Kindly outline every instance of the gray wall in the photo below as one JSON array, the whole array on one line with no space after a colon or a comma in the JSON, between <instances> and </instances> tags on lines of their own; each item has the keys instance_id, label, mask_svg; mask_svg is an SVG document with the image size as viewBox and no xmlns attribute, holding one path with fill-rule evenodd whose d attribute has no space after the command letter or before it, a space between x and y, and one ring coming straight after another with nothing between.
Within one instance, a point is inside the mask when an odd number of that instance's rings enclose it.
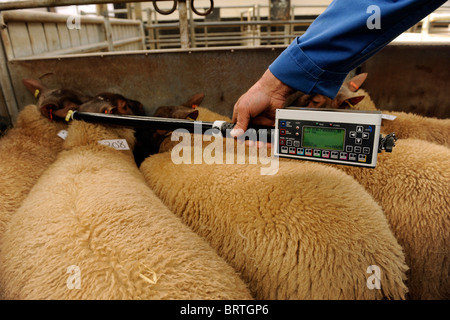
<instances>
[{"instance_id":1,"label":"gray wall","mask_svg":"<svg viewBox=\"0 0 450 320\"><path fill-rule=\"evenodd\" d=\"M42 78L42 82L49 87L72 87L93 95L105 91L117 92L143 103L148 113L152 114L156 107L163 105L179 105L191 95L201 91L207 95L202 105L230 117L235 102L263 73L267 67L282 51L283 47L267 48L255 48L176 50L153 53L137 52L124 54L116 53L100 55L92 54L33 60L16 60L9 62L9 66L17 102L21 109L27 104L34 102L34 98L25 88L21 80L25 78ZM361 66L360 71L370 73L364 86L380 109L412 111L420 114L445 118L450 116L448 84L450 68L450 45L390 45Z\"/></svg>"}]
</instances>

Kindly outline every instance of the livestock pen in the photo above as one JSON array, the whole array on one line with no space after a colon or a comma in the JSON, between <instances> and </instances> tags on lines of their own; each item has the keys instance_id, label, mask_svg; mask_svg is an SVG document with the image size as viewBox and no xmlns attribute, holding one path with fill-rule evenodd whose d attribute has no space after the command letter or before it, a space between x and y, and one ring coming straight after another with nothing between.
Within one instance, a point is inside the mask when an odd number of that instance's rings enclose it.
<instances>
[{"instance_id":1,"label":"livestock pen","mask_svg":"<svg viewBox=\"0 0 450 320\"><path fill-rule=\"evenodd\" d=\"M241 95L256 82L296 35L300 35L331 1L322 1L314 5L298 1L266 0L267 4L226 5L226 1L133 1L82 0L42 1L27 0L0 2L0 118L1 124L0 159L9 159L0 164L0 187L15 190L2 190L0 248L0 299L110 299L124 298L165 299L248 299L450 299L449 267L450 189L448 136L450 113L448 87L450 72L450 11L448 3L352 71L348 77L367 72L367 79L361 87L374 108L398 115L396 130L414 121L407 138L399 141L394 157L383 153L379 168L354 170L296 160L283 162L275 179L255 178L258 167L232 166L221 169L179 166L171 162L169 153L149 157L140 171L130 167L123 172L119 165L109 167L107 159L130 165L125 151L105 150L91 143L97 138L89 130L102 132L101 137L125 138L132 149L134 139L112 129L62 123L41 118L35 107L37 100L24 83L23 79L37 79L47 88L71 88L92 97L104 92L116 93L142 103L145 115L153 115L159 106L178 106L196 93L205 94L199 113L211 111L210 117L231 119L234 105ZM63 281L73 275L53 268L42 243L47 223L57 226L48 246L53 259L58 259L58 239L71 229L75 240L66 247L75 252L88 242L89 263L77 262L81 266L81 281L111 281L104 285L115 294L99 293L86 284L86 292L69 292L80 285ZM46 193L47 187L69 157L84 159L100 157L103 168L85 163L66 173L73 185L63 192L56 185L51 188L60 211L38 202L40 198L51 199ZM135 183L143 195L107 203L108 191L121 187L108 185L96 195L82 187L92 177L101 190L102 174L113 175L115 170L131 178L105 179L105 183L124 180L128 189ZM109 221L114 221L118 239L103 237L87 219L84 225L64 225L65 219L52 217L53 211L73 218L81 207L98 212L98 216L114 216L113 220L96 221L107 231ZM357 264L371 267L378 264L383 267L380 292L364 282L372 273L352 269ZM142 220L149 225L162 214L183 236L172 230L165 237L155 228L132 228ZM59 13L54 9L62 6L96 4L97 15ZM38 279L30 272L36 247L40 248L38 257L48 273ZM187 246L180 246L185 240L204 248L204 255L186 253L181 263L176 259ZM172 251L165 253L160 242L156 257L132 261L151 252L153 241L167 241ZM91 209L83 200L69 212L66 200L81 194L89 198ZM77 138L76 148L54 135L66 129ZM242 183L240 191L252 193L250 204L225 182ZM164 271L169 268L179 282L191 277L180 292ZM18 140L13 134L36 146L27 159L28 148L17 149ZM444 139L427 140L427 126L435 126ZM27 267L27 279L21 278L21 261L14 261L15 249ZM141 232L145 240L127 239L127 226L132 231ZM221 273L222 277L207 282L209 266L221 266L210 275ZM326 283L332 280L337 270L346 274L327 290ZM386 196L386 181L398 183L392 195ZM71 266L70 253L54 265ZM95 252L92 243L94 235L99 237L100 251ZM201 278L188 270L202 264ZM231 210L233 201L243 209L242 216ZM172 10L177 16L163 18L160 12ZM52 287L39 291L35 286L44 284L52 281ZM310 189L294 194L297 186L307 185ZM121 250L134 252L123 261ZM240 12L237 16L224 15L230 9ZM53 137L39 140L43 130ZM376 241L370 242L370 232L377 233ZM30 158L43 160L37 165L31 164ZM138 211L152 209L150 217ZM16 238L22 227L28 234ZM102 264L107 275L94 268ZM57 182L64 185L64 176L59 174ZM420 154L421 150L433 153L430 157ZM328 223L337 223L333 228L322 228ZM138 204L146 199L156 205ZM15 174L23 176L12 184ZM259 183L266 186L253 192ZM400 164L402 154L409 158ZM127 218L115 216L115 212L124 214ZM410 203L419 199L427 204ZM402 185L395 177L410 184ZM198 289L187 292L190 286Z\"/></svg>"}]
</instances>

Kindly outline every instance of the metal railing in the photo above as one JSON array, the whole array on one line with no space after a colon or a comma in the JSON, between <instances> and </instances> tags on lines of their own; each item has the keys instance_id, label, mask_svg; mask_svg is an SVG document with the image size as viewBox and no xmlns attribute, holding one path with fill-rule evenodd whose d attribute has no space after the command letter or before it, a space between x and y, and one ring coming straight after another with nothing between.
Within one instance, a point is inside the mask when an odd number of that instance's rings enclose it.
<instances>
[{"instance_id":1,"label":"metal railing","mask_svg":"<svg viewBox=\"0 0 450 320\"><path fill-rule=\"evenodd\" d=\"M1 11L0 20L2 27L1 34L6 53L9 60L16 58L57 55L103 51L128 50L145 50L145 40L141 21L109 18L105 17L79 17L77 22L71 20L72 16L61 14L24 10L22 11ZM70 27L72 23L74 28Z\"/></svg>"},{"instance_id":2,"label":"metal railing","mask_svg":"<svg viewBox=\"0 0 450 320\"><path fill-rule=\"evenodd\" d=\"M319 12L314 15L306 15L299 19L292 18L291 20L270 20L267 15L262 16L261 11L264 10L268 11L269 6L263 5L242 5L240 6L225 6L214 8L215 11L235 9L242 9L239 16L232 18L224 17L220 17L216 20L210 20L207 18L201 20L195 19L190 9L189 12L188 26L189 34L189 48L223 46L249 46L289 44L296 37L303 33L321 11L325 10L326 6L313 5L291 6L291 17L301 16L303 10L307 8L316 8ZM147 35L146 42L149 49L156 49L177 48L181 47L179 30L181 22L177 21L159 21L155 10L147 9L147 20L144 25Z\"/></svg>"}]
</instances>

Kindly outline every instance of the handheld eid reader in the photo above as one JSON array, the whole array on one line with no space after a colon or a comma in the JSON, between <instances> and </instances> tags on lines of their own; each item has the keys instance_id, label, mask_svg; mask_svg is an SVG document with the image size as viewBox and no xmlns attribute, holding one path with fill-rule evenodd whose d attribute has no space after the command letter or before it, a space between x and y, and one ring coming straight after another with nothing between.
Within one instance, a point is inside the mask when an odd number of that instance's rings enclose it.
<instances>
[{"instance_id":1,"label":"handheld eid reader","mask_svg":"<svg viewBox=\"0 0 450 320\"><path fill-rule=\"evenodd\" d=\"M248 128L247 132L253 132L254 139L266 142L270 142L275 146L274 155L284 157L374 168L377 160L377 154L383 150L391 153L397 139L394 133L389 134L384 137L379 133L383 114L379 111L358 111L352 110L300 108L291 107L276 110L275 128L255 126ZM69 111L65 121L73 119L96 123L119 125L134 128L149 128L165 130L185 129L192 133L217 134L228 137L235 124L223 121L206 122L189 120L140 116L92 113L73 111Z\"/></svg>"},{"instance_id":2,"label":"handheld eid reader","mask_svg":"<svg viewBox=\"0 0 450 320\"><path fill-rule=\"evenodd\" d=\"M366 167L375 167L382 137L380 135L380 128L383 114L379 111L357 111L353 110L298 108L277 109L275 124L275 155L292 158ZM393 140L386 150L392 152Z\"/></svg>"}]
</instances>

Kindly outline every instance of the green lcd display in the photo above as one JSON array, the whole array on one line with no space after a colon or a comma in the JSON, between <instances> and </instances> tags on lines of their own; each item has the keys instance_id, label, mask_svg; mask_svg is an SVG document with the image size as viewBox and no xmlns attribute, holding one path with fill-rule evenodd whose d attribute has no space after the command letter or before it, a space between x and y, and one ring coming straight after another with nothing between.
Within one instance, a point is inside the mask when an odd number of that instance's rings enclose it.
<instances>
[{"instance_id":1,"label":"green lcd display","mask_svg":"<svg viewBox=\"0 0 450 320\"><path fill-rule=\"evenodd\" d=\"M344 149L345 133L345 129L339 128L310 127L304 126L303 128L302 145L305 148L312 148L332 150L343 151Z\"/></svg>"}]
</instances>

